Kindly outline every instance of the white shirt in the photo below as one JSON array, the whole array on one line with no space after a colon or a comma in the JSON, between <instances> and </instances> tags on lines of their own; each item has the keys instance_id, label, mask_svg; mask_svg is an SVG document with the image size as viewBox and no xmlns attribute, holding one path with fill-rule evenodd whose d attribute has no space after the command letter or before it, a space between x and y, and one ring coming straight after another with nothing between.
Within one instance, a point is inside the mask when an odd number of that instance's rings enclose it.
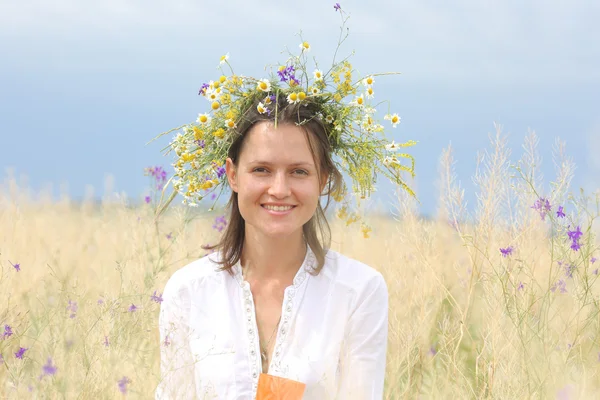
<instances>
[{"instance_id":1,"label":"white shirt","mask_svg":"<svg viewBox=\"0 0 600 400\"><path fill-rule=\"evenodd\" d=\"M388 291L383 276L371 267L332 250L328 251L323 269L316 277L308 273L317 262L309 247L305 259L291 285L285 289L282 312L268 373L306 383L303 399L382 399L385 373L388 329ZM156 390L156 399L233 399L254 400L261 367L258 333L250 284L243 279L239 262L233 267L234 277L225 271L217 271L218 266L214 261L219 253L212 253L176 271L168 281L164 290L159 321L161 344L161 381Z\"/></svg>"}]
</instances>

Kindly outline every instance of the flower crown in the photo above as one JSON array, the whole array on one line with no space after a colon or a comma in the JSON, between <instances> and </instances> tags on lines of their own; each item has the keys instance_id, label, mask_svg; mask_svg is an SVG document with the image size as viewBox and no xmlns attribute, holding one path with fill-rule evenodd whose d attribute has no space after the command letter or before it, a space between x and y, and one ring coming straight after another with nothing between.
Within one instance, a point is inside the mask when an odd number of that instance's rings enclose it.
<instances>
[{"instance_id":1,"label":"flower crown","mask_svg":"<svg viewBox=\"0 0 600 400\"><path fill-rule=\"evenodd\" d=\"M355 71L347 58L339 62L333 61L331 68L325 72L319 69L315 59L315 68L309 71L307 54L312 50L310 44L301 38L299 55L292 55L267 78L259 79L234 74L227 54L221 57L219 67L221 76L202 85L198 93L208 101L209 112L199 114L196 121L163 133L157 137L179 131L166 149L176 153L175 170L172 182L174 192L161 209L162 212L178 192L182 195L184 204L195 206L209 195L216 202L227 184L224 165L231 145L239 135L237 127L250 107L256 107L258 113L270 116L277 113L283 96L289 104L311 107L325 127L333 153L340 160L333 159L338 168L352 179L352 194L358 199L365 199L376 190L377 173L381 173L414 197L414 193L401 177L401 171L406 171L414 178L414 159L411 155L399 152L400 148L412 146L418 142L410 140L404 143L389 142L384 136L384 128L375 118L376 108L370 104L375 95L374 88L375 76L395 73L372 74L360 79L354 79ZM352 208L345 183L341 191L333 194L333 199L342 205L337 212L337 216L345 220L348 225L361 219ZM401 122L398 114L387 113L384 117L394 128ZM338 3L334 7L342 16L342 33L349 17L342 11ZM364 222L361 228L366 238L371 230ZM410 160L410 166L404 165L399 161L403 158ZM336 52L348 35L338 40ZM229 75L224 70L225 66L229 68Z\"/></svg>"}]
</instances>

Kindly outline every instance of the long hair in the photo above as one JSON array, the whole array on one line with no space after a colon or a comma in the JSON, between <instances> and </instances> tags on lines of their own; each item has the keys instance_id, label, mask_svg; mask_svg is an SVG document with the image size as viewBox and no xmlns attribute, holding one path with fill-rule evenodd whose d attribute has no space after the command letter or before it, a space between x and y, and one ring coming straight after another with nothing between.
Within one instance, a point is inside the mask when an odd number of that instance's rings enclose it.
<instances>
[{"instance_id":1,"label":"long hair","mask_svg":"<svg viewBox=\"0 0 600 400\"><path fill-rule=\"evenodd\" d=\"M330 246L331 240L331 231L325 215L325 212L330 204L332 194L336 194L342 189L343 179L341 174L332 160L332 151L325 126L321 120L318 110L318 105L310 103L306 104L289 104L284 96L275 99L276 112L260 114L257 110L258 99L250 99L246 112L239 124L237 130L238 135L230 147L228 154L237 168L247 135L256 124L265 121L269 121L278 124L287 124L299 126L303 129L308 141L310 150L317 169L320 188L322 184L322 175L328 176L324 191L319 195L328 197L324 208L318 200L316 210L310 220L303 225L303 235L306 242L314 254L318 265L310 272L316 276L323 268L325 261L325 256ZM226 206L229 216L229 221L219 243L212 246L205 246L204 249L220 251L221 257L216 261L220 266L220 270L233 274L232 268L241 258L245 236L245 222L239 210L238 201L238 194L232 190L230 198Z\"/></svg>"}]
</instances>

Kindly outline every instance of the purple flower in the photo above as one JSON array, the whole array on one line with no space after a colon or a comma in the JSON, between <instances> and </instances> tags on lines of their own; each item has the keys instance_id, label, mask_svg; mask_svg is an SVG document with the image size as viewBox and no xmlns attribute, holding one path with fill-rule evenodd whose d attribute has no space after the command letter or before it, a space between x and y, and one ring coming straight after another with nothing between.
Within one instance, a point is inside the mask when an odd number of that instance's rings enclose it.
<instances>
[{"instance_id":1,"label":"purple flower","mask_svg":"<svg viewBox=\"0 0 600 400\"><path fill-rule=\"evenodd\" d=\"M437 353L437 351L434 345L432 345L431 347L430 345L429 353L431 356L435 356Z\"/></svg>"},{"instance_id":2,"label":"purple flower","mask_svg":"<svg viewBox=\"0 0 600 400\"><path fill-rule=\"evenodd\" d=\"M556 214L558 218L564 218L565 216L564 210L563 206L559 206L557 211Z\"/></svg>"},{"instance_id":3,"label":"purple flower","mask_svg":"<svg viewBox=\"0 0 600 400\"><path fill-rule=\"evenodd\" d=\"M567 234L569 238L572 242L571 247L574 251L578 251L580 249L580 245L579 241L580 237L581 239L582 233L579 226L577 226L575 230L570 231L572 230L567 231Z\"/></svg>"},{"instance_id":4,"label":"purple flower","mask_svg":"<svg viewBox=\"0 0 600 400\"><path fill-rule=\"evenodd\" d=\"M520 281L517 289L518 290L523 290L524 288L524 284L521 282Z\"/></svg>"},{"instance_id":5,"label":"purple flower","mask_svg":"<svg viewBox=\"0 0 600 400\"><path fill-rule=\"evenodd\" d=\"M24 359L23 358L24 353L29 349L27 348L20 347L20 349L15 353L15 357L20 359Z\"/></svg>"},{"instance_id":6,"label":"purple flower","mask_svg":"<svg viewBox=\"0 0 600 400\"><path fill-rule=\"evenodd\" d=\"M167 234L166 237L169 241L170 240L172 239L172 232L171 232Z\"/></svg>"},{"instance_id":7,"label":"purple flower","mask_svg":"<svg viewBox=\"0 0 600 400\"><path fill-rule=\"evenodd\" d=\"M503 257L508 257L506 256L511 255L514 249L512 246L510 246L506 248L501 248L499 249L502 254Z\"/></svg>"},{"instance_id":8,"label":"purple flower","mask_svg":"<svg viewBox=\"0 0 600 400\"><path fill-rule=\"evenodd\" d=\"M573 277L573 273L576 267L575 265L571 264L565 267L565 276L569 278L571 278Z\"/></svg>"},{"instance_id":9,"label":"purple flower","mask_svg":"<svg viewBox=\"0 0 600 400\"><path fill-rule=\"evenodd\" d=\"M275 95L270 95L269 98L271 102L275 102L277 98L276 97Z\"/></svg>"},{"instance_id":10,"label":"purple flower","mask_svg":"<svg viewBox=\"0 0 600 400\"><path fill-rule=\"evenodd\" d=\"M169 341L169 337L168 333L165 337L164 342L165 343L163 343L166 348L168 346L172 343Z\"/></svg>"},{"instance_id":11,"label":"purple flower","mask_svg":"<svg viewBox=\"0 0 600 400\"><path fill-rule=\"evenodd\" d=\"M109 341L108 336L105 335L104 341L103 343L105 346L106 347L110 346L109 345Z\"/></svg>"},{"instance_id":12,"label":"purple flower","mask_svg":"<svg viewBox=\"0 0 600 400\"><path fill-rule=\"evenodd\" d=\"M598 271L599 271L597 267L593 272L593 274L598 275Z\"/></svg>"},{"instance_id":13,"label":"purple flower","mask_svg":"<svg viewBox=\"0 0 600 400\"><path fill-rule=\"evenodd\" d=\"M225 167L222 166L217 168L217 177L220 178L226 173L226 171Z\"/></svg>"},{"instance_id":14,"label":"purple flower","mask_svg":"<svg viewBox=\"0 0 600 400\"><path fill-rule=\"evenodd\" d=\"M210 86L209 84L205 83L204 82L199 90L199 94L198 92L199 95L203 95Z\"/></svg>"},{"instance_id":15,"label":"purple flower","mask_svg":"<svg viewBox=\"0 0 600 400\"><path fill-rule=\"evenodd\" d=\"M19 263L13 264L13 263L9 261L9 262L14 268L18 273L20 270L20 265Z\"/></svg>"},{"instance_id":16,"label":"purple flower","mask_svg":"<svg viewBox=\"0 0 600 400\"><path fill-rule=\"evenodd\" d=\"M118 386L121 393L126 394L127 390L127 386L130 382L131 384L131 380L125 376L124 375L122 379L118 381Z\"/></svg>"},{"instance_id":17,"label":"purple flower","mask_svg":"<svg viewBox=\"0 0 600 400\"><path fill-rule=\"evenodd\" d=\"M541 219L544 220L547 213L551 211L551 206L549 200L548 200L544 198L539 198L534 204L531 208L537 210L540 214Z\"/></svg>"},{"instance_id":18,"label":"purple flower","mask_svg":"<svg viewBox=\"0 0 600 400\"><path fill-rule=\"evenodd\" d=\"M225 216L219 216L215 218L215 222L212 227L220 232L226 227L227 223Z\"/></svg>"},{"instance_id":19,"label":"purple flower","mask_svg":"<svg viewBox=\"0 0 600 400\"><path fill-rule=\"evenodd\" d=\"M139 308L133 304L131 304L131 305L128 309L129 312L134 312Z\"/></svg>"},{"instance_id":20,"label":"purple flower","mask_svg":"<svg viewBox=\"0 0 600 400\"><path fill-rule=\"evenodd\" d=\"M299 83L298 79L297 81L294 75L295 69L293 65L291 65L276 71L280 78L280 81L284 82L288 81L289 83L292 80L299 84Z\"/></svg>"},{"instance_id":21,"label":"purple flower","mask_svg":"<svg viewBox=\"0 0 600 400\"><path fill-rule=\"evenodd\" d=\"M101 298L97 300L97 304L100 305L104 304L104 299Z\"/></svg>"},{"instance_id":22,"label":"purple flower","mask_svg":"<svg viewBox=\"0 0 600 400\"><path fill-rule=\"evenodd\" d=\"M558 282L554 283L550 289L553 293L558 288L562 294L567 292L566 287L566 282L561 279Z\"/></svg>"},{"instance_id":23,"label":"purple flower","mask_svg":"<svg viewBox=\"0 0 600 400\"><path fill-rule=\"evenodd\" d=\"M69 319L70 317L71 319L76 317L76 313L78 309L77 302L74 302L70 300L68 302L67 310L70 311Z\"/></svg>"},{"instance_id":24,"label":"purple flower","mask_svg":"<svg viewBox=\"0 0 600 400\"><path fill-rule=\"evenodd\" d=\"M154 302L161 303L163 300L162 295L159 293L157 296L157 292L156 289L151 297L151 300L156 301Z\"/></svg>"},{"instance_id":25,"label":"purple flower","mask_svg":"<svg viewBox=\"0 0 600 400\"><path fill-rule=\"evenodd\" d=\"M196 143L199 147L203 149L205 146L205 140L201 139L197 140L193 142Z\"/></svg>"},{"instance_id":26,"label":"purple flower","mask_svg":"<svg viewBox=\"0 0 600 400\"><path fill-rule=\"evenodd\" d=\"M341 8L340 4L339 3L335 3L334 7L335 11L339 11Z\"/></svg>"},{"instance_id":27,"label":"purple flower","mask_svg":"<svg viewBox=\"0 0 600 400\"><path fill-rule=\"evenodd\" d=\"M151 202L151 198L148 194L144 199L145 203L147 203L147 204Z\"/></svg>"},{"instance_id":28,"label":"purple flower","mask_svg":"<svg viewBox=\"0 0 600 400\"><path fill-rule=\"evenodd\" d=\"M52 360L50 357L47 359L47 363L42 367L43 375L53 375L56 373L57 369L57 367L52 365Z\"/></svg>"},{"instance_id":29,"label":"purple flower","mask_svg":"<svg viewBox=\"0 0 600 400\"><path fill-rule=\"evenodd\" d=\"M153 167L147 167L145 170L145 175L153 177L156 185L157 190L162 190L167 180L167 174L165 170L160 166L157 166Z\"/></svg>"},{"instance_id":30,"label":"purple flower","mask_svg":"<svg viewBox=\"0 0 600 400\"><path fill-rule=\"evenodd\" d=\"M216 193L212 193L210 198L212 199L210 200L214 200L216 197Z\"/></svg>"},{"instance_id":31,"label":"purple flower","mask_svg":"<svg viewBox=\"0 0 600 400\"><path fill-rule=\"evenodd\" d=\"M593 265L597 260L597 258L593 257L590 259L590 261Z\"/></svg>"},{"instance_id":32,"label":"purple flower","mask_svg":"<svg viewBox=\"0 0 600 400\"><path fill-rule=\"evenodd\" d=\"M2 339L5 339L9 337L13 334L12 329L9 325L5 325L4 334L3 332Z\"/></svg>"}]
</instances>

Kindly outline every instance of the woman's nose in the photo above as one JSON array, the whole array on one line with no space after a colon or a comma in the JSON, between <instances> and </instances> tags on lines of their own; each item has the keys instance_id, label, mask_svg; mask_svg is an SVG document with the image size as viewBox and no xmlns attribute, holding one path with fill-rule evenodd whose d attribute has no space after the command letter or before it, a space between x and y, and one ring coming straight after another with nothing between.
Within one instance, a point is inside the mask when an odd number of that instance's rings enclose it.
<instances>
[{"instance_id":1,"label":"woman's nose","mask_svg":"<svg viewBox=\"0 0 600 400\"><path fill-rule=\"evenodd\" d=\"M280 198L286 197L290 195L290 186L287 177L285 173L276 173L273 178L270 186L268 192L272 196Z\"/></svg>"}]
</instances>

